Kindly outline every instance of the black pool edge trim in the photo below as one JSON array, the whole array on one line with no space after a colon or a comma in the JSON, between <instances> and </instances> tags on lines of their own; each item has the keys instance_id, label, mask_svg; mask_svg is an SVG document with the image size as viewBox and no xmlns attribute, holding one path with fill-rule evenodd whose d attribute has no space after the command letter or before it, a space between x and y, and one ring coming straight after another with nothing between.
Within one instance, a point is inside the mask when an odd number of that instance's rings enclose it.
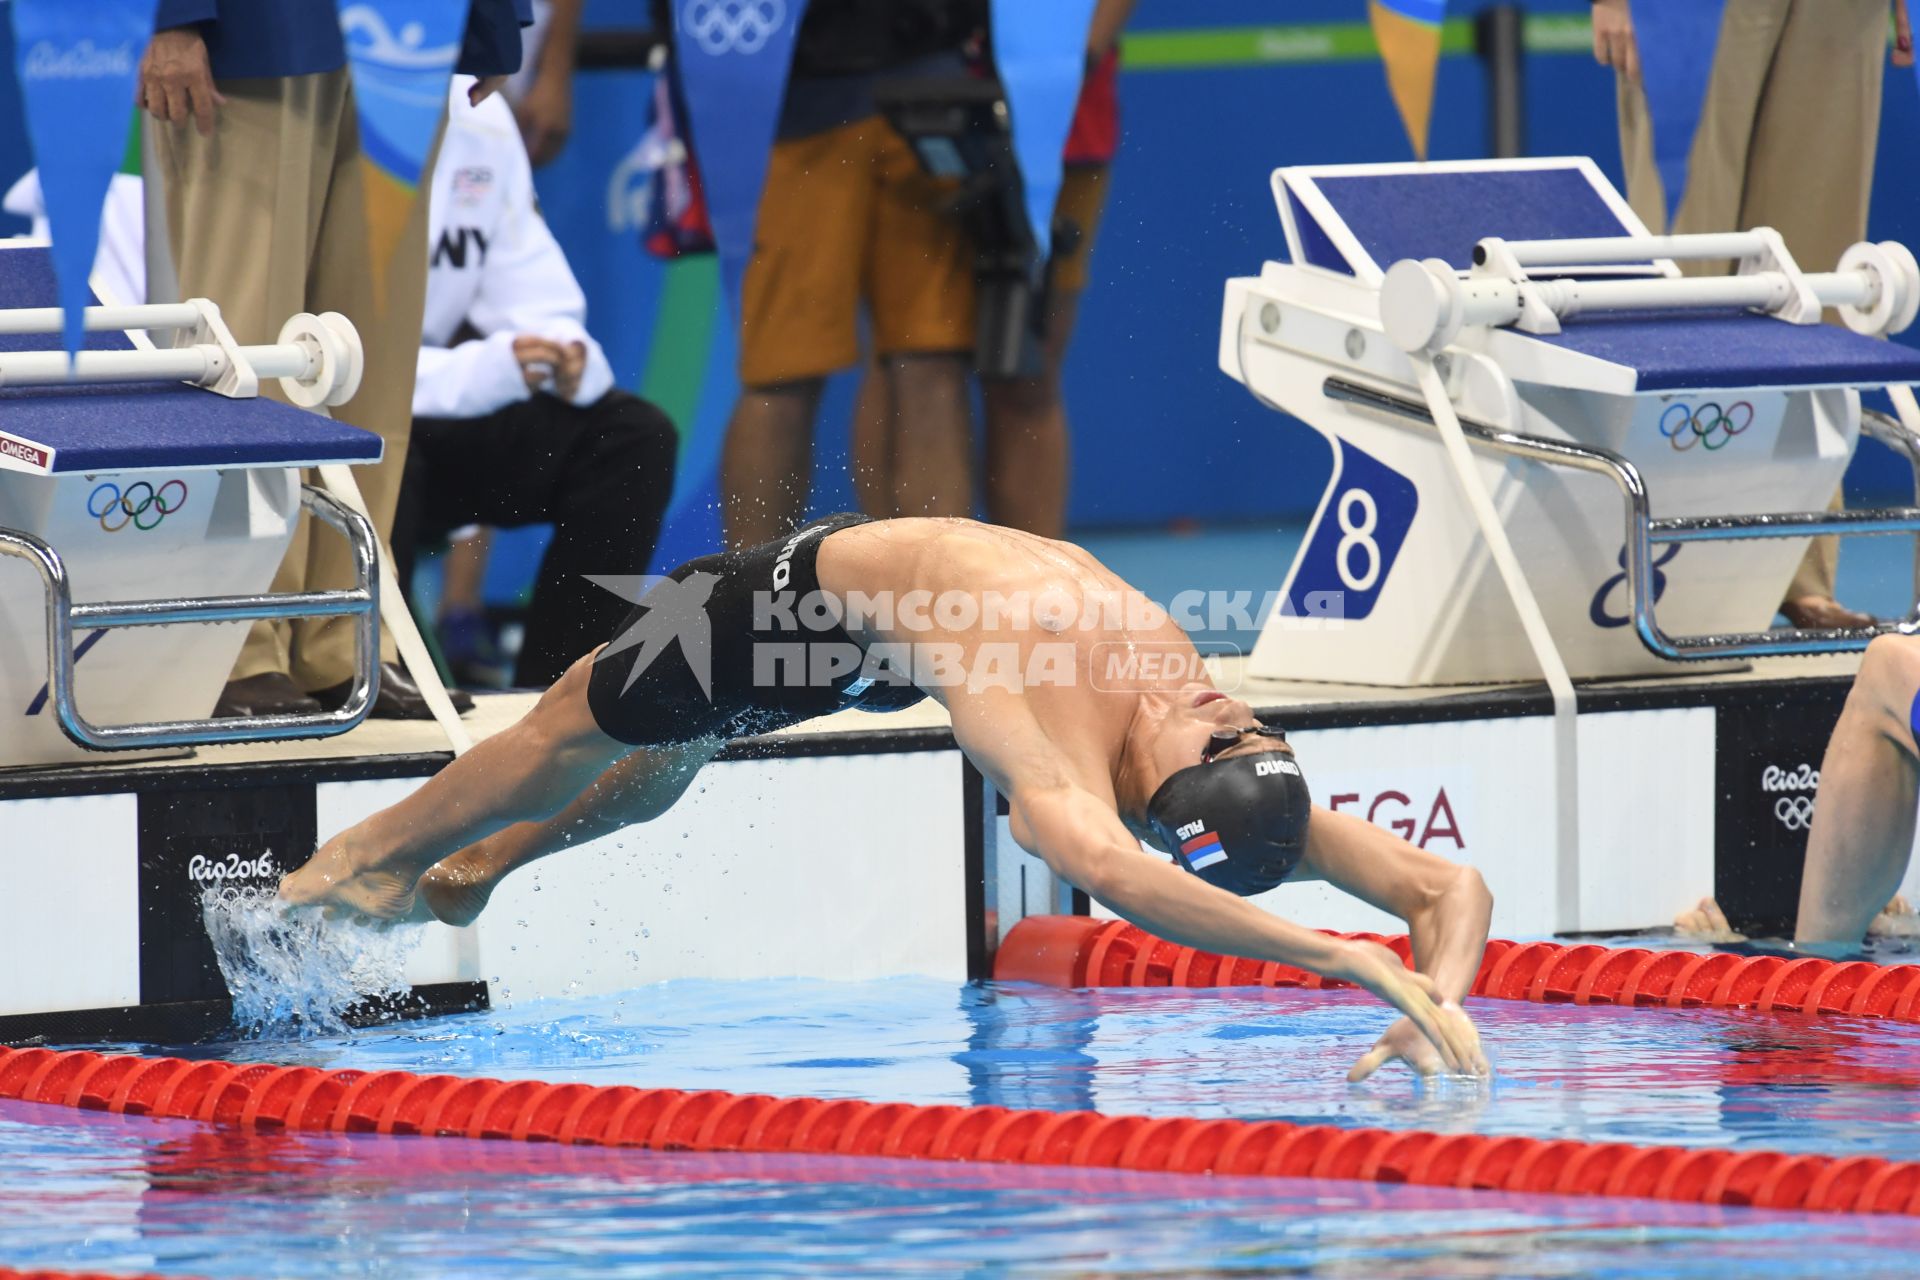
<instances>
[{"instance_id":1,"label":"black pool edge trim","mask_svg":"<svg viewBox=\"0 0 1920 1280\"><path fill-rule=\"evenodd\" d=\"M93 1009L0 1015L0 1045L17 1048L124 1042L171 1046L188 1045L232 1030L232 1006L227 999ZM371 1001L349 1008L342 1017L349 1026L360 1028L489 1009L488 986L483 982L455 982L415 986L408 995L391 1000Z\"/></svg>"},{"instance_id":2,"label":"black pool edge trim","mask_svg":"<svg viewBox=\"0 0 1920 1280\"><path fill-rule=\"evenodd\" d=\"M125 767L61 766L0 773L0 801L234 786L362 781L431 776L453 760L450 751L362 757ZM1553 709L1551 693L1541 683L1390 702L1333 702L1286 707L1254 706L1261 720L1296 730L1385 727L1550 715ZM1590 713L1737 706L1777 706L1792 703L1830 704L1844 697L1852 676L1816 676L1665 687L1594 685L1577 688L1581 711ZM817 758L958 750L951 730L939 726L752 737L731 743L715 758L721 761Z\"/></svg>"}]
</instances>

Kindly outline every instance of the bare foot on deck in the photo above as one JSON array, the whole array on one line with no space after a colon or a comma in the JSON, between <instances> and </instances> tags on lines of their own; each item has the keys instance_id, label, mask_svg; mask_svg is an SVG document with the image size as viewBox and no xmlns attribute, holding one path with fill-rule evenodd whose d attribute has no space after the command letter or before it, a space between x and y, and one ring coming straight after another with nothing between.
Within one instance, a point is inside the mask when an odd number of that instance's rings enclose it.
<instances>
[{"instance_id":1,"label":"bare foot on deck","mask_svg":"<svg viewBox=\"0 0 1920 1280\"><path fill-rule=\"evenodd\" d=\"M1675 931L1681 935L1694 937L1705 941L1726 942L1741 941L1745 937L1734 930L1715 900L1709 897L1701 899L1695 907L1678 915L1674 922Z\"/></svg>"},{"instance_id":2,"label":"bare foot on deck","mask_svg":"<svg viewBox=\"0 0 1920 1280\"><path fill-rule=\"evenodd\" d=\"M463 851L452 855L431 867L421 878L417 895L435 918L456 928L470 925L486 907L498 878Z\"/></svg>"},{"instance_id":3,"label":"bare foot on deck","mask_svg":"<svg viewBox=\"0 0 1920 1280\"><path fill-rule=\"evenodd\" d=\"M324 844L304 865L281 879L278 896L292 906L323 906L384 920L404 920L417 915L414 879L400 872L357 869L355 858L341 836Z\"/></svg>"},{"instance_id":4,"label":"bare foot on deck","mask_svg":"<svg viewBox=\"0 0 1920 1280\"><path fill-rule=\"evenodd\" d=\"M1920 935L1920 917L1902 895L1896 895L1868 926L1867 934L1871 937L1911 938Z\"/></svg>"}]
</instances>

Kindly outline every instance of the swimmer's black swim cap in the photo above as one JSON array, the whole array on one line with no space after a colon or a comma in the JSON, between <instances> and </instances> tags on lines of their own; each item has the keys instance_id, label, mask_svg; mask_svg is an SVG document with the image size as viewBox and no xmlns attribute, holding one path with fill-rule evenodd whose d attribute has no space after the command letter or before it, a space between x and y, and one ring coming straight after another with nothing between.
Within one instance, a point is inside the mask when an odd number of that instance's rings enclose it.
<instances>
[{"instance_id":1,"label":"swimmer's black swim cap","mask_svg":"<svg viewBox=\"0 0 1920 1280\"><path fill-rule=\"evenodd\" d=\"M1311 797L1293 755L1279 750L1204 762L1175 772L1160 785L1146 807L1149 824L1180 866L1213 884L1243 897L1261 893L1280 884L1304 855Z\"/></svg>"}]
</instances>

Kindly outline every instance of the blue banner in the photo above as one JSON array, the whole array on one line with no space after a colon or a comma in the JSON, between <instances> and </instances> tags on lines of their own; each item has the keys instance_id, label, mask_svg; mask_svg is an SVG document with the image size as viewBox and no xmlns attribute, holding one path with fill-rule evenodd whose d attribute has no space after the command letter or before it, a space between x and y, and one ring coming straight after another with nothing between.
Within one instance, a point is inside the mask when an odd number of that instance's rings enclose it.
<instances>
[{"instance_id":1,"label":"blue banner","mask_svg":"<svg viewBox=\"0 0 1920 1280\"><path fill-rule=\"evenodd\" d=\"M1062 154L1072 122L1086 64L1088 35L1096 0L993 0L991 12L993 56L1009 106L1014 150L1022 178L1026 210L1042 263L1050 253L1050 232L1062 175Z\"/></svg>"},{"instance_id":2,"label":"blue banner","mask_svg":"<svg viewBox=\"0 0 1920 1280\"><path fill-rule=\"evenodd\" d=\"M425 171L427 159L448 103L448 85L459 57L469 9L468 0L350 0L341 7L340 18L351 69L359 129L372 270L381 307L386 303L386 270L402 234Z\"/></svg>"},{"instance_id":3,"label":"blue banner","mask_svg":"<svg viewBox=\"0 0 1920 1280\"><path fill-rule=\"evenodd\" d=\"M83 311L92 299L88 281L99 240L102 204L125 153L140 60L152 29L158 0L13 0L11 6L17 65L30 141L38 167L50 229L66 352L71 356L84 345Z\"/></svg>"},{"instance_id":4,"label":"blue banner","mask_svg":"<svg viewBox=\"0 0 1920 1280\"><path fill-rule=\"evenodd\" d=\"M1665 196L1666 226L1651 228L1657 234L1670 230L1685 193L1689 158L1712 76L1725 0L1631 0L1630 8L1641 67L1641 80L1651 127L1653 154Z\"/></svg>"},{"instance_id":5,"label":"blue banner","mask_svg":"<svg viewBox=\"0 0 1920 1280\"><path fill-rule=\"evenodd\" d=\"M674 0L674 51L722 274L724 291L738 313L741 284L752 250L760 197L782 107L795 37L806 10L806 0Z\"/></svg>"}]
</instances>

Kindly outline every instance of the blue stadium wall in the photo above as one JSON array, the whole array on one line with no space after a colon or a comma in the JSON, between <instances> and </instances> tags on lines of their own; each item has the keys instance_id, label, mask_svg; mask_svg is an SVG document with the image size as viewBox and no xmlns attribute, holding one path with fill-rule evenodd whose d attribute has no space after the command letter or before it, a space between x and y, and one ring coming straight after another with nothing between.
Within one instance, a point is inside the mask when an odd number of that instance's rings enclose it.
<instances>
[{"instance_id":1,"label":"blue stadium wall","mask_svg":"<svg viewBox=\"0 0 1920 1280\"><path fill-rule=\"evenodd\" d=\"M1329 457L1314 432L1255 406L1214 364L1221 281L1284 251L1266 177L1280 164L1409 158L1410 151L1374 58L1304 56L1286 29L1364 22L1362 0L1141 0L1134 29L1142 33L1271 28L1267 56L1225 55L1178 67L1129 67L1122 75L1124 138L1065 380L1075 432L1072 519L1079 527L1295 519L1312 510L1326 479ZM578 77L575 138L561 160L538 174L542 204L589 295L592 320L623 382L661 401L683 430L682 484L659 557L665 564L712 547L718 533L711 473L734 390L731 320L720 313L711 261L661 265L639 249L633 224L637 179L623 163L645 126L652 77L638 71L595 71ZM1526 65L1527 147L1534 154L1590 154L1616 178L1619 169L1612 76L1582 50L1530 51ZM1920 242L1920 186L1901 141L1920 137L1920 96L1909 73L1889 72L1871 236ZM1435 158L1485 154L1487 98L1483 67L1469 52L1442 59L1431 143ZM854 505L845 465L852 382L840 377L826 399L818 436L814 506L825 511ZM27 167L8 35L0 25L0 183ZM1882 450L1869 445L1849 482L1862 492L1891 490L1905 477ZM588 27L627 27L643 20L639 0L589 0ZM500 548L497 579L521 583L537 534ZM1584 16L1586 0L1533 0L1529 14ZM1456 17L1480 7L1455 2ZM0 217L0 235L20 229Z\"/></svg>"}]
</instances>

